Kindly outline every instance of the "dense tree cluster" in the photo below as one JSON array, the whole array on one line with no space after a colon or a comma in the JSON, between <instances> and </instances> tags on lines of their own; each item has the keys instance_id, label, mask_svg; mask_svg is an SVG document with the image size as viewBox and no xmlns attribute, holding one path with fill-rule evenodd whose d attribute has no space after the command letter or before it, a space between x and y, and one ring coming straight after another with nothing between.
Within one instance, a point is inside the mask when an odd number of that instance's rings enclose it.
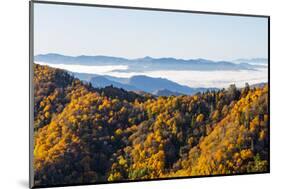
<instances>
[{"instance_id":1,"label":"dense tree cluster","mask_svg":"<svg viewBox=\"0 0 281 189\"><path fill-rule=\"evenodd\" d=\"M64 71L34 64L34 94L35 98L34 113L35 134L34 139L34 157L35 185L39 186L61 184L90 183L110 181L142 179L150 179L170 177L262 172L267 171L268 167L268 126L268 85L252 89L248 84L242 89L238 89L232 84L227 90L209 91L191 96L184 96L156 97L128 92L111 86L101 89L95 89L89 84L81 82Z\"/></svg>"}]
</instances>

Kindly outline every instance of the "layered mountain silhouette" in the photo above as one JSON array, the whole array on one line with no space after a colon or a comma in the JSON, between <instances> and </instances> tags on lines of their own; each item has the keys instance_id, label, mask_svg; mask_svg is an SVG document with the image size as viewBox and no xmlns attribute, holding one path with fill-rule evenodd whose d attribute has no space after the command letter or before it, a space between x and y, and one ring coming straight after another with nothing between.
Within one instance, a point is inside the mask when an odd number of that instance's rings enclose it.
<instances>
[{"instance_id":1,"label":"layered mountain silhouette","mask_svg":"<svg viewBox=\"0 0 281 189\"><path fill-rule=\"evenodd\" d=\"M268 64L268 59L266 58L253 58L249 59L241 58L242 59L238 59L234 60L234 62L239 63L247 63L262 64Z\"/></svg>"},{"instance_id":2,"label":"layered mountain silhouette","mask_svg":"<svg viewBox=\"0 0 281 189\"><path fill-rule=\"evenodd\" d=\"M97 65L127 65L129 69L125 70L114 70L121 72L140 71L163 70L199 70L203 71L222 70L254 70L263 65L251 65L244 61L241 63L235 63L227 61L215 61L204 59L178 59L170 57L166 58L155 58L147 56L142 58L133 59L129 59L120 57L104 56L84 56L86 55L78 56L68 56L52 53L47 54L41 54L34 57L35 62L44 62L52 64L85 65Z\"/></svg>"},{"instance_id":3,"label":"layered mountain silhouette","mask_svg":"<svg viewBox=\"0 0 281 189\"><path fill-rule=\"evenodd\" d=\"M112 86L124 89L128 91L141 91L152 94L158 96L170 96L189 95L194 94L198 92L202 92L214 90L219 90L216 88L194 88L176 83L167 79L150 77L142 75L133 76L129 78L122 78L104 75L91 74L75 73L70 73L80 79L91 83L94 87L99 88L103 88L108 86Z\"/></svg>"},{"instance_id":4,"label":"layered mountain silhouette","mask_svg":"<svg viewBox=\"0 0 281 189\"><path fill-rule=\"evenodd\" d=\"M163 78L150 77L145 75L146 72L153 71L171 71L169 70L178 71L188 70L197 71L232 71L249 70L254 71L259 68L266 67L263 63L268 60L264 58L242 59L238 59L232 62L226 61L215 61L203 59L177 59L172 57L156 58L148 56L142 58L130 59L120 57L106 56L68 56L53 53L45 54L38 55L34 58L36 62L42 62L52 64L56 67L56 64L92 66L114 66L124 65L126 69L119 69L112 70L112 72L119 73L123 72L123 74L132 73L137 73L139 74L128 78L115 77L107 75L103 75L83 73L71 73L78 79L89 82L96 88L103 88L108 86L112 86L129 91L149 93L158 96L168 96L191 95L195 94L198 92L204 92L208 90L219 90L216 88L193 88L189 86L182 85L173 81ZM260 64L253 64L253 62L257 62Z\"/></svg>"}]
</instances>

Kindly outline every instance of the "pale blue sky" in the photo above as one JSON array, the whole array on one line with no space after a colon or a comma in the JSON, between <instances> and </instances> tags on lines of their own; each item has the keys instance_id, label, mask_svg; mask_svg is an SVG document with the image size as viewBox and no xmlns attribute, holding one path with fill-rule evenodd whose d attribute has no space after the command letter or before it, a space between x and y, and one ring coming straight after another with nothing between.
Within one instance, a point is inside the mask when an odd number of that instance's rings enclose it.
<instances>
[{"instance_id":1,"label":"pale blue sky","mask_svg":"<svg viewBox=\"0 0 281 189\"><path fill-rule=\"evenodd\" d=\"M136 10L89 7L60 5L40 4L36 3L34 10L34 54L57 53L74 56L81 55L101 55L116 56L130 58L138 58L146 56L159 57L171 57L188 59L191 58L203 58L215 60L231 60L241 58L256 58L258 57L267 58L268 41L267 18L217 15L184 13L167 12Z\"/></svg>"}]
</instances>

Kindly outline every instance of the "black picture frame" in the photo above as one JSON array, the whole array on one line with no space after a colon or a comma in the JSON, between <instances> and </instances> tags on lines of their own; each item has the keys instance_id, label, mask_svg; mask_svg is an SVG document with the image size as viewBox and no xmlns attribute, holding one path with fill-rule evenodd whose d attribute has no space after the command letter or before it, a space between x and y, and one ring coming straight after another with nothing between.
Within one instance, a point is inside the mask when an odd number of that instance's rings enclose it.
<instances>
[{"instance_id":1,"label":"black picture frame","mask_svg":"<svg viewBox=\"0 0 281 189\"><path fill-rule=\"evenodd\" d=\"M92 185L105 184L120 183L143 182L151 181L172 180L179 179L202 178L216 177L231 176L248 175L259 174L263 174L270 173L270 15L248 14L236 13L218 12L196 11L192 10L170 9L157 8L139 7L128 6L95 4L81 3L59 2L54 1L50 1L30 0L29 3L29 188L45 188L58 187L71 186ZM75 6L96 7L116 9L123 9L140 10L153 11L172 12L189 13L202 14L236 16L251 17L255 17L266 18L268 22L268 119L268 126L269 124L268 137L269 141L268 146L269 151L268 156L268 170L261 172L242 173L234 174L226 174L206 175L177 177L165 178L148 179L132 180L112 181L102 182L89 183L73 184L61 184L46 186L42 186L38 187L33 185L33 179L34 174L33 165L33 149L34 145L33 136L34 132L33 131L34 127L33 122L34 119L33 114L34 103L33 82L33 66L34 50L33 46L34 40L34 4L47 4L58 5Z\"/></svg>"}]
</instances>

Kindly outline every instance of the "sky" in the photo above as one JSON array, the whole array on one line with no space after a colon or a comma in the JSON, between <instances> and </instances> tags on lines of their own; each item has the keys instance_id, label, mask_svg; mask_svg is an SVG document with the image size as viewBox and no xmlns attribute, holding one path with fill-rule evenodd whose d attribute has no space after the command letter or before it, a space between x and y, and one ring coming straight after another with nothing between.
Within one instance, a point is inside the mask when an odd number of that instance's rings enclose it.
<instances>
[{"instance_id":1,"label":"sky","mask_svg":"<svg viewBox=\"0 0 281 189\"><path fill-rule=\"evenodd\" d=\"M268 27L267 18L202 14L188 13L165 12L159 11L135 10L77 6L43 4L36 3L34 9L34 55L40 54L55 53L72 56L87 55L102 55L122 57L133 59L148 56L157 58L164 57L170 57L187 59L196 58L202 58L214 60L233 60L241 58L267 58L268 46Z\"/></svg>"}]
</instances>

